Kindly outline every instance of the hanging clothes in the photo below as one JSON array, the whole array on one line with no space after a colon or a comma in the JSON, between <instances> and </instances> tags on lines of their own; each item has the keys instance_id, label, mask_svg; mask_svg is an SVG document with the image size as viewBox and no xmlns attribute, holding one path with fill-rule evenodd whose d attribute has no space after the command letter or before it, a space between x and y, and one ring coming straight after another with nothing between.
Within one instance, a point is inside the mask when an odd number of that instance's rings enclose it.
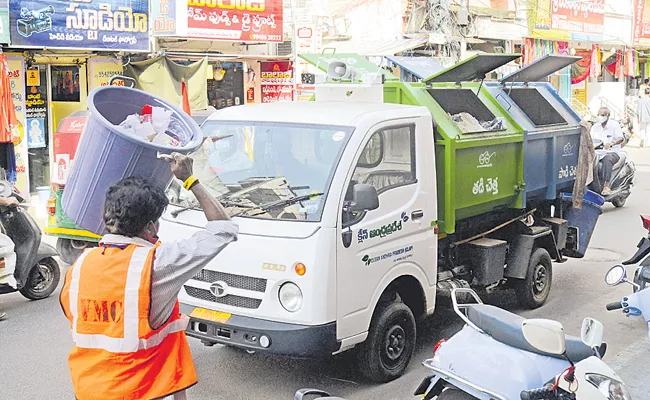
<instances>
[{"instance_id":1,"label":"hanging clothes","mask_svg":"<svg viewBox=\"0 0 650 400\"><path fill-rule=\"evenodd\" d=\"M7 61L6 55L0 53L0 67L1 71L0 78L0 143L9 143L13 142L12 128L17 126L17 122L11 90L11 84L9 76L10 71Z\"/></svg>"}]
</instances>

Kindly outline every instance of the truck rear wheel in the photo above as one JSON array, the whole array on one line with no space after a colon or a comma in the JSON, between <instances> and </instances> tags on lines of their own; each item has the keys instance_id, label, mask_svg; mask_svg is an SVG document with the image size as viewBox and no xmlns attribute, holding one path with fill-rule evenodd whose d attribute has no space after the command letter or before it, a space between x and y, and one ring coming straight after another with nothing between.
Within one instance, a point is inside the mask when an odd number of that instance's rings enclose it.
<instances>
[{"instance_id":1,"label":"truck rear wheel","mask_svg":"<svg viewBox=\"0 0 650 400\"><path fill-rule=\"evenodd\" d=\"M542 248L536 248L533 252L529 262L526 276L524 280L518 280L515 284L515 289L518 301L524 307L530 309L534 309L538 308L544 304L549 297L552 281L552 260L547 250Z\"/></svg>"},{"instance_id":2,"label":"truck rear wheel","mask_svg":"<svg viewBox=\"0 0 650 400\"><path fill-rule=\"evenodd\" d=\"M359 367L362 374L371 381L381 383L388 382L397 378L403 374L409 363L415 347L416 333L416 325L414 316L410 308L400 301L393 301L389 303L380 304L374 314L370 326L368 337L361 347L359 357Z\"/></svg>"}]
</instances>

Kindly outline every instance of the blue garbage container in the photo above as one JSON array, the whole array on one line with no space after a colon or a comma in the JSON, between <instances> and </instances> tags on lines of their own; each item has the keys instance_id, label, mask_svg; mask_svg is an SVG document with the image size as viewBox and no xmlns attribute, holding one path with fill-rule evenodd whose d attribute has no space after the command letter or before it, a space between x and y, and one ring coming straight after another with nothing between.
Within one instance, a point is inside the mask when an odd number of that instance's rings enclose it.
<instances>
[{"instance_id":1,"label":"blue garbage container","mask_svg":"<svg viewBox=\"0 0 650 400\"><path fill-rule=\"evenodd\" d=\"M605 201L603 197L596 193L591 191L586 191L583 197L582 209L578 209L571 206L567 209L565 218L568 222L569 228L577 228L577 245L575 250L565 249L566 255L575 258L581 258L585 255L598 219L602 212L602 207ZM568 203L572 202L572 193L560 193L560 198Z\"/></svg>"},{"instance_id":2,"label":"blue garbage container","mask_svg":"<svg viewBox=\"0 0 650 400\"><path fill-rule=\"evenodd\" d=\"M162 188L166 188L172 180L172 174L167 162L156 157L158 152L170 153L175 151L184 154L194 151L201 145L203 137L200 128L192 118L175 106L155 96L139 90L115 86L106 86L92 91L88 97L88 106L91 112L86 128L78 146L74 163L62 199L62 206L66 215L83 228L100 235L105 233L103 210L106 191L123 178L134 176L144 177ZM119 126L129 115L141 113L142 108L148 104L155 107L162 107L172 112L170 127L178 135L186 138L186 143L178 147L164 146L152 143L131 135Z\"/></svg>"}]
</instances>

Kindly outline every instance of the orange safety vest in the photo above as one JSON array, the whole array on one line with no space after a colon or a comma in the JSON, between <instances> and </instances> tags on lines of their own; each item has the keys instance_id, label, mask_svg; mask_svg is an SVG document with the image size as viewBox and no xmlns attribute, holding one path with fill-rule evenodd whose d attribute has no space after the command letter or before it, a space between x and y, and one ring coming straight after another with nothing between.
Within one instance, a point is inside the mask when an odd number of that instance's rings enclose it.
<instances>
[{"instance_id":1,"label":"orange safety vest","mask_svg":"<svg viewBox=\"0 0 650 400\"><path fill-rule=\"evenodd\" d=\"M124 248L106 247L86 250L67 272L60 299L63 310L70 323L74 345L69 357L69 366L76 397L80 400L108 399L133 400L161 398L192 386L198 381L185 332L189 318L180 314L178 300L168 321L155 331L148 325L151 300L151 277L155 248L146 248L131 244Z\"/></svg>"}]
</instances>

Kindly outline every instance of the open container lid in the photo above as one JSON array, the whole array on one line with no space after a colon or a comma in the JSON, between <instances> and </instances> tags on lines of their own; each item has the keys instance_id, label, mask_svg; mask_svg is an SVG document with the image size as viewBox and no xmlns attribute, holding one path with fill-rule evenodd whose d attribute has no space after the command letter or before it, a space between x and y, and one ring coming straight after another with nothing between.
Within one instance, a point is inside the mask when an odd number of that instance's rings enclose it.
<instances>
[{"instance_id":1,"label":"open container lid","mask_svg":"<svg viewBox=\"0 0 650 400\"><path fill-rule=\"evenodd\" d=\"M521 54L477 54L450 67L430 76L423 81L427 83L466 82L484 78L488 73L521 57Z\"/></svg>"},{"instance_id":2,"label":"open container lid","mask_svg":"<svg viewBox=\"0 0 650 400\"><path fill-rule=\"evenodd\" d=\"M535 61L529 65L518 70L500 79L501 83L510 82L537 82L562 69L582 59L582 57L557 55L553 55L551 54Z\"/></svg>"},{"instance_id":3,"label":"open container lid","mask_svg":"<svg viewBox=\"0 0 650 400\"><path fill-rule=\"evenodd\" d=\"M385 69L367 60L365 57L355 53L320 53L316 54L299 54L299 57L315 66L320 70L327 73L329 65L332 62L338 61L343 62L348 66L356 70L359 75L359 79L364 73L382 73L387 81L390 80L398 80L398 78Z\"/></svg>"},{"instance_id":4,"label":"open container lid","mask_svg":"<svg viewBox=\"0 0 650 400\"><path fill-rule=\"evenodd\" d=\"M445 68L430 57L415 57L393 56L388 56L387 59L409 73L420 79L433 75L443 70Z\"/></svg>"}]
</instances>

